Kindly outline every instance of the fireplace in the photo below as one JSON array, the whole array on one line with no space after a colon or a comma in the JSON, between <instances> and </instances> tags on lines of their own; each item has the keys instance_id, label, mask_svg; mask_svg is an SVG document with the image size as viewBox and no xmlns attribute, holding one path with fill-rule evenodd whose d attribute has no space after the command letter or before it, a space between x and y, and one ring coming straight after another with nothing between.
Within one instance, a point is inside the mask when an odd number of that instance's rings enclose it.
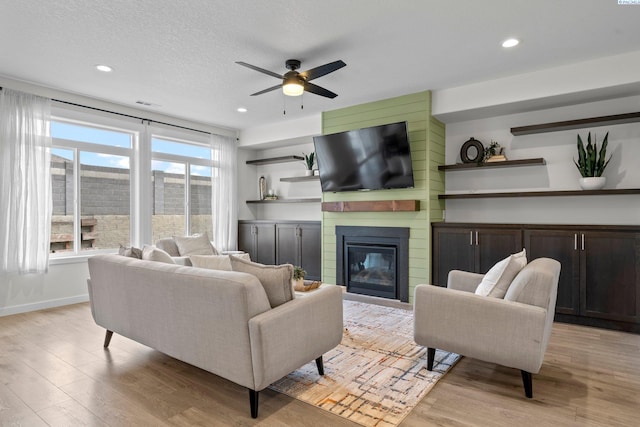
<instances>
[{"instance_id":1,"label":"fireplace","mask_svg":"<svg viewBox=\"0 0 640 427\"><path fill-rule=\"evenodd\" d=\"M347 292L387 298L408 302L408 250L409 228L397 227L372 227L350 226L336 226L336 250L337 254L336 265L336 283L347 287Z\"/></svg>"}]
</instances>

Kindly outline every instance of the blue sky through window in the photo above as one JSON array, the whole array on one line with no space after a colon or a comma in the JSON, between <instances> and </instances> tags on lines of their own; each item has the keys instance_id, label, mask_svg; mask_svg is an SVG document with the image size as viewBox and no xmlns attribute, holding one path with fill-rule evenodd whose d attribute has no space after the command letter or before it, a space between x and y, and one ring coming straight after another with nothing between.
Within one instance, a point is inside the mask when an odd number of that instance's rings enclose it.
<instances>
[{"instance_id":1,"label":"blue sky through window","mask_svg":"<svg viewBox=\"0 0 640 427\"><path fill-rule=\"evenodd\" d=\"M53 138L57 138L122 148L132 148L132 134L128 133L102 129L63 122L51 121L51 134ZM154 138L152 138L152 150L159 153L170 154L202 159L211 159L211 148ZM86 165L99 166L122 169L130 169L129 157L85 151L81 152L81 164ZM175 174L177 163L153 161L153 169ZM191 165L191 175L206 176L211 176L211 167L205 166ZM68 160L73 160L73 151L66 149L52 148L52 154ZM177 173L184 173L184 165L182 171Z\"/></svg>"}]
</instances>

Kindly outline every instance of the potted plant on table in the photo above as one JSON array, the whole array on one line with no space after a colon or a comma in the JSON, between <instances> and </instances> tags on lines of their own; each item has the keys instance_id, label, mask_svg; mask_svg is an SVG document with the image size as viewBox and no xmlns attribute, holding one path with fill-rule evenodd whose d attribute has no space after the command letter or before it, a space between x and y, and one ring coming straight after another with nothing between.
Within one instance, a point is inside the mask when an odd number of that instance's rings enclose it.
<instances>
[{"instance_id":1,"label":"potted plant on table","mask_svg":"<svg viewBox=\"0 0 640 427\"><path fill-rule=\"evenodd\" d=\"M310 176L313 175L313 167L315 163L315 152L312 152L308 154L309 155L303 153L307 170L306 171L306 176Z\"/></svg>"},{"instance_id":2,"label":"potted plant on table","mask_svg":"<svg viewBox=\"0 0 640 427\"><path fill-rule=\"evenodd\" d=\"M608 131L605 136L599 151L598 151L594 133L594 142L592 145L590 131L587 139L588 143L586 149L579 134L577 136L577 146L579 158L577 162L573 159L576 166L581 174L580 185L583 190L594 190L602 188L606 182L606 177L603 177L602 174L609 163L611 156L606 161L606 150L608 143Z\"/></svg>"},{"instance_id":3,"label":"potted plant on table","mask_svg":"<svg viewBox=\"0 0 640 427\"><path fill-rule=\"evenodd\" d=\"M292 281L293 283L294 290L300 290L304 288L304 279L306 275L306 272L302 267L298 266L294 266L293 277Z\"/></svg>"}]
</instances>

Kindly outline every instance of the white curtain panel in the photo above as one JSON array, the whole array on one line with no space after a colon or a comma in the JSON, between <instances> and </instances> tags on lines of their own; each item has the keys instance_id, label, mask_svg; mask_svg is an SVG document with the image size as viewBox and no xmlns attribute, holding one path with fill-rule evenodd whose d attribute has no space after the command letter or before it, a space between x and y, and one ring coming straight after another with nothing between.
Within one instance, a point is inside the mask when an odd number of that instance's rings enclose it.
<instances>
[{"instance_id":1,"label":"white curtain panel","mask_svg":"<svg viewBox=\"0 0 640 427\"><path fill-rule=\"evenodd\" d=\"M214 244L218 250L237 250L237 150L235 138L211 134L211 145L214 153L218 153L218 166L212 175L212 215L214 235Z\"/></svg>"},{"instance_id":2,"label":"white curtain panel","mask_svg":"<svg viewBox=\"0 0 640 427\"><path fill-rule=\"evenodd\" d=\"M5 88L0 91L0 273L39 273L46 272L48 268L52 204L50 170L50 155L51 139L50 132L51 110L51 100Z\"/></svg>"}]
</instances>

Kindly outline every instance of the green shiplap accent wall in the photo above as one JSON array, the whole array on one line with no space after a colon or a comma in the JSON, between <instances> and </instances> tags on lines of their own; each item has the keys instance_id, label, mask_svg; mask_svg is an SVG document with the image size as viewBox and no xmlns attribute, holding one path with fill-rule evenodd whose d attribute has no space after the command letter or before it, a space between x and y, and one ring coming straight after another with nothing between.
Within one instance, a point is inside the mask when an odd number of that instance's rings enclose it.
<instances>
[{"instance_id":1,"label":"green shiplap accent wall","mask_svg":"<svg viewBox=\"0 0 640 427\"><path fill-rule=\"evenodd\" d=\"M322 134L328 134L407 120L414 175L414 188L359 192L323 193L323 201L420 200L420 212L322 212L322 276L324 283L336 283L336 244L335 227L339 225L348 226L410 227L409 252L409 285L410 301L412 301L414 289L417 284L429 283L431 276L431 222L443 220L444 201L438 200L437 195L444 193L444 172L438 170L438 165L444 164L445 148L445 125L431 116L431 91L418 93L326 112L322 116Z\"/></svg>"}]
</instances>

